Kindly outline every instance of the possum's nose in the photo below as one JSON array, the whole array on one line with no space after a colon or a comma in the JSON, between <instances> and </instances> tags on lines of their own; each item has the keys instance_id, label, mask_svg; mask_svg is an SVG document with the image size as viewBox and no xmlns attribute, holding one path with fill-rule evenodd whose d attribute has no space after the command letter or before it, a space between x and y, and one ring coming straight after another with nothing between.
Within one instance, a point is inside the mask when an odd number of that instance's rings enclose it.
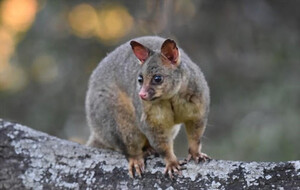
<instances>
[{"instance_id":1,"label":"possum's nose","mask_svg":"<svg viewBox=\"0 0 300 190\"><path fill-rule=\"evenodd\" d=\"M147 92L140 91L139 94L139 95L144 101L147 97Z\"/></svg>"},{"instance_id":2,"label":"possum's nose","mask_svg":"<svg viewBox=\"0 0 300 190\"><path fill-rule=\"evenodd\" d=\"M155 93L154 89L148 86L143 86L140 91L139 94L139 95L142 100L149 101L152 99Z\"/></svg>"},{"instance_id":3,"label":"possum's nose","mask_svg":"<svg viewBox=\"0 0 300 190\"><path fill-rule=\"evenodd\" d=\"M149 97L149 92L148 94L149 87L145 86L147 87L143 86L140 91L139 94L140 98L144 100L148 99Z\"/></svg>"}]
</instances>

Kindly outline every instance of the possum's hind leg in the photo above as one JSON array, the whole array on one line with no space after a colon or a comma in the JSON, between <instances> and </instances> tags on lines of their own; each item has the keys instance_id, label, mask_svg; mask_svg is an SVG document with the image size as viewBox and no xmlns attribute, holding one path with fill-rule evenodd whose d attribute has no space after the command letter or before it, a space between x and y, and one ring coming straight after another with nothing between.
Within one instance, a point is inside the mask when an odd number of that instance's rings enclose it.
<instances>
[{"instance_id":1,"label":"possum's hind leg","mask_svg":"<svg viewBox=\"0 0 300 190\"><path fill-rule=\"evenodd\" d=\"M129 163L128 170L129 168L129 174L132 178L134 175L134 170L140 177L144 171L144 157L143 148L145 145L147 140L143 133L142 134L137 125L136 121L135 109L132 102L131 98L124 92L120 90L116 90L118 95L115 104L116 108L114 114L114 118L116 119L118 134L119 132L121 138L124 145L125 150L122 150L128 159Z\"/></svg>"},{"instance_id":2,"label":"possum's hind leg","mask_svg":"<svg viewBox=\"0 0 300 190\"><path fill-rule=\"evenodd\" d=\"M88 145L100 148L106 148L115 150L125 154L129 162L129 173L132 178L136 172L140 177L144 170L144 161L143 148L146 142L146 138L143 133L139 130L135 113L135 108L131 99L126 92L122 90L116 85L111 85L88 94L87 109L88 121L91 128L92 134L88 142Z\"/></svg>"}]
</instances>

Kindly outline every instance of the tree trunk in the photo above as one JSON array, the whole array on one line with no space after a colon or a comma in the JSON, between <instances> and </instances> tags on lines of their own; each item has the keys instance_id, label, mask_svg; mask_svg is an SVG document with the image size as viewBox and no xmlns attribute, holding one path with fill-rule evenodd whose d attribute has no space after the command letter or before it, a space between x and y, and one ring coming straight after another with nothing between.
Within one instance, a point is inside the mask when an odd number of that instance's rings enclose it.
<instances>
[{"instance_id":1,"label":"tree trunk","mask_svg":"<svg viewBox=\"0 0 300 190\"><path fill-rule=\"evenodd\" d=\"M150 157L146 162L146 171L142 179L131 179L128 175L127 166L127 162L123 155L111 151L92 148L65 140L60 139L15 123L8 122L0 119L0 189L107 189L197 189L276 189L300 189L300 161L293 161L276 163L272 162L249 162L214 160L208 162L197 164L192 162L187 164L182 177L175 177L173 180L163 175L164 165L161 158Z\"/></svg>"}]
</instances>

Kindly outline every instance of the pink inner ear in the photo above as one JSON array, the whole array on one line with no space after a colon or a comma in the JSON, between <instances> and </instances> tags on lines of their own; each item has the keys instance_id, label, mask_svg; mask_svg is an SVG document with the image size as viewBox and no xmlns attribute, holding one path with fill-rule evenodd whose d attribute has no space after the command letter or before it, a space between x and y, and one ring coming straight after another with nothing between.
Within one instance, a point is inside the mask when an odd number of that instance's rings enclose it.
<instances>
[{"instance_id":1,"label":"pink inner ear","mask_svg":"<svg viewBox=\"0 0 300 190\"><path fill-rule=\"evenodd\" d=\"M170 55L168 55L168 59L173 63L176 63L178 58L178 51L177 47L175 48L171 51Z\"/></svg>"},{"instance_id":2,"label":"pink inner ear","mask_svg":"<svg viewBox=\"0 0 300 190\"><path fill-rule=\"evenodd\" d=\"M149 50L141 44L135 41L131 41L130 44L136 57L143 63L149 56Z\"/></svg>"},{"instance_id":3,"label":"pink inner ear","mask_svg":"<svg viewBox=\"0 0 300 190\"><path fill-rule=\"evenodd\" d=\"M133 48L133 50L136 56L139 60L143 62L148 58L149 54L149 52L145 49L141 47L137 46Z\"/></svg>"},{"instance_id":4,"label":"pink inner ear","mask_svg":"<svg viewBox=\"0 0 300 190\"><path fill-rule=\"evenodd\" d=\"M167 57L169 61L171 61L172 64L176 64L178 60L179 56L178 49L175 42L173 40L167 39L162 45L161 49L161 53L166 57Z\"/></svg>"}]
</instances>

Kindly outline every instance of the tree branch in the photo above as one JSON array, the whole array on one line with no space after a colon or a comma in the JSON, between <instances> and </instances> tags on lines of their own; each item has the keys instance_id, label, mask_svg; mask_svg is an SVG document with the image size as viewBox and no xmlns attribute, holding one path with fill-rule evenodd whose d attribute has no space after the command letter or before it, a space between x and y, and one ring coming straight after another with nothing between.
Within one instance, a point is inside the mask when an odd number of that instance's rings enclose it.
<instances>
[{"instance_id":1,"label":"tree branch","mask_svg":"<svg viewBox=\"0 0 300 190\"><path fill-rule=\"evenodd\" d=\"M280 188L291 189L300 189L300 161L280 162L281 163L267 162L247 162L233 161L213 160L209 162L197 164L193 163L188 163L183 171L183 177L178 177L172 180L163 175L164 165L161 158L152 158L146 160L146 173L142 179L132 179L128 176L127 165L128 164L124 156L112 151L90 148L79 144L57 138L34 130L22 125L5 121L0 119L0 189L149 189L158 188L190 189L196 188L215 189L276 189Z\"/></svg>"}]
</instances>

